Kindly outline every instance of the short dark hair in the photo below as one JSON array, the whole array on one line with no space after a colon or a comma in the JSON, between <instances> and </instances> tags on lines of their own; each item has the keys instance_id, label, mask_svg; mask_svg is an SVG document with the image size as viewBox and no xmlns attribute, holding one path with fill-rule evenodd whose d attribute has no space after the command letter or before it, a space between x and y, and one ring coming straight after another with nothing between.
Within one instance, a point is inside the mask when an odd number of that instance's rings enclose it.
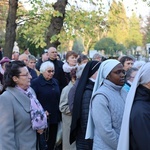
<instances>
[{"instance_id":1,"label":"short dark hair","mask_svg":"<svg viewBox=\"0 0 150 150\"><path fill-rule=\"evenodd\" d=\"M76 52L72 51L68 51L66 55L66 62L68 58L73 55L73 56L77 58L78 56L78 54Z\"/></svg>"},{"instance_id":2,"label":"short dark hair","mask_svg":"<svg viewBox=\"0 0 150 150\"><path fill-rule=\"evenodd\" d=\"M85 60L89 60L90 59L86 56L88 55L80 54L79 59L78 57L77 61L79 64L83 61Z\"/></svg>"},{"instance_id":3,"label":"short dark hair","mask_svg":"<svg viewBox=\"0 0 150 150\"><path fill-rule=\"evenodd\" d=\"M134 61L134 59L132 57L128 56L122 56L120 60L119 60L122 64L124 66L125 61L130 61L130 60Z\"/></svg>"},{"instance_id":4,"label":"short dark hair","mask_svg":"<svg viewBox=\"0 0 150 150\"><path fill-rule=\"evenodd\" d=\"M16 83L13 81L12 77L14 76L19 77L20 71L19 69L26 66L24 62L20 61L12 61L11 63L7 64L6 65L6 70L5 71L3 81L4 79L4 89L8 87L8 86L13 87L15 87Z\"/></svg>"}]
</instances>

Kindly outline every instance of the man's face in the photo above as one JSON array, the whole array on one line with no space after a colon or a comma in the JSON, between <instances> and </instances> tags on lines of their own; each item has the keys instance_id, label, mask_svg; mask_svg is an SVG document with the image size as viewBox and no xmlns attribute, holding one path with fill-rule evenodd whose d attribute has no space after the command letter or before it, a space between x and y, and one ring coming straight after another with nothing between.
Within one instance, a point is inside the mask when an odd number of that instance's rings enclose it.
<instances>
[{"instance_id":1,"label":"man's face","mask_svg":"<svg viewBox=\"0 0 150 150\"><path fill-rule=\"evenodd\" d=\"M124 62L123 69L126 71L132 67L133 65L133 60L127 60Z\"/></svg>"},{"instance_id":2,"label":"man's face","mask_svg":"<svg viewBox=\"0 0 150 150\"><path fill-rule=\"evenodd\" d=\"M19 56L19 60L22 61L28 66L29 59L28 56L29 55L23 54Z\"/></svg>"},{"instance_id":3,"label":"man's face","mask_svg":"<svg viewBox=\"0 0 150 150\"><path fill-rule=\"evenodd\" d=\"M52 47L50 49L49 47L48 54L50 59L53 60L57 59L57 52L56 48Z\"/></svg>"}]
</instances>

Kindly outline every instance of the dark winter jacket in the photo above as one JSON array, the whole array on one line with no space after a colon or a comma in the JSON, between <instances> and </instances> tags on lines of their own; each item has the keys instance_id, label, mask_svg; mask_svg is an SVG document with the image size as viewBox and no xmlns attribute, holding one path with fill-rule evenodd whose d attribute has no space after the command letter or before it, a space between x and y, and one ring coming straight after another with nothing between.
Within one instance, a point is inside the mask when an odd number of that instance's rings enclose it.
<instances>
[{"instance_id":1,"label":"dark winter jacket","mask_svg":"<svg viewBox=\"0 0 150 150\"><path fill-rule=\"evenodd\" d=\"M36 71L34 69L27 67L29 72L32 77L31 81L37 78L38 77Z\"/></svg>"},{"instance_id":2,"label":"dark winter jacket","mask_svg":"<svg viewBox=\"0 0 150 150\"><path fill-rule=\"evenodd\" d=\"M36 63L36 68L39 72L40 71L40 67L43 62L41 58L37 60L39 61Z\"/></svg>"},{"instance_id":3,"label":"dark winter jacket","mask_svg":"<svg viewBox=\"0 0 150 150\"><path fill-rule=\"evenodd\" d=\"M58 123L60 120L59 102L60 98L60 92L58 84L56 79L53 78L49 80L48 81L44 79L43 75L41 74L38 78L34 79L31 83L31 87L33 88L37 96L37 98L43 107L45 111L46 109L49 113L50 115L49 119L50 117L50 123Z\"/></svg>"},{"instance_id":4,"label":"dark winter jacket","mask_svg":"<svg viewBox=\"0 0 150 150\"><path fill-rule=\"evenodd\" d=\"M141 85L139 85L139 87L137 89L134 101L131 112L130 117L130 150L150 150L150 89L147 88Z\"/></svg>"},{"instance_id":5,"label":"dark winter jacket","mask_svg":"<svg viewBox=\"0 0 150 150\"><path fill-rule=\"evenodd\" d=\"M50 61L54 63L55 71L55 73L53 77L58 80L60 89L61 92L62 90L67 84L67 83L64 72L62 66L63 66L63 62L56 59L57 60L49 60L51 59L47 60Z\"/></svg>"},{"instance_id":6,"label":"dark winter jacket","mask_svg":"<svg viewBox=\"0 0 150 150\"><path fill-rule=\"evenodd\" d=\"M80 149L87 150L92 150L93 141L91 140L85 140L85 136L87 124L88 118L89 108L90 100L91 98L94 85L94 84L95 83L90 80L88 80L83 96L82 102L81 109L80 124L78 128L78 132L76 140L77 150L82 150Z\"/></svg>"}]
</instances>

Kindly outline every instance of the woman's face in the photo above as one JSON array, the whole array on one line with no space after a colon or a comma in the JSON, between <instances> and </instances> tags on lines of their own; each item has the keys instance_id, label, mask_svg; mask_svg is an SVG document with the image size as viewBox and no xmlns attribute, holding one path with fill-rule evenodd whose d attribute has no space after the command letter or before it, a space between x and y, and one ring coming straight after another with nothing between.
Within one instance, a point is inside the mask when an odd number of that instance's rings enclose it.
<instances>
[{"instance_id":1,"label":"woman's face","mask_svg":"<svg viewBox=\"0 0 150 150\"><path fill-rule=\"evenodd\" d=\"M54 68L50 67L48 68L42 73L44 78L47 80L51 80L49 79L53 78L53 76L55 72Z\"/></svg>"},{"instance_id":2,"label":"woman's face","mask_svg":"<svg viewBox=\"0 0 150 150\"><path fill-rule=\"evenodd\" d=\"M29 60L28 67L34 69L35 69L36 61L34 60Z\"/></svg>"},{"instance_id":3,"label":"woman's face","mask_svg":"<svg viewBox=\"0 0 150 150\"><path fill-rule=\"evenodd\" d=\"M18 86L24 90L26 90L30 85L30 81L32 77L31 76L26 66L24 67L23 67L19 69L20 71L20 73L18 77L14 76L13 75L13 80L16 84Z\"/></svg>"},{"instance_id":4,"label":"woman's face","mask_svg":"<svg viewBox=\"0 0 150 150\"><path fill-rule=\"evenodd\" d=\"M72 55L68 57L67 61L70 66L76 66L77 62L77 58L73 55Z\"/></svg>"},{"instance_id":5,"label":"woman's face","mask_svg":"<svg viewBox=\"0 0 150 150\"><path fill-rule=\"evenodd\" d=\"M107 77L107 79L114 83L115 84L121 86L123 86L125 82L125 71L123 69L123 65L122 64L118 64L117 66L113 68L113 69Z\"/></svg>"}]
</instances>

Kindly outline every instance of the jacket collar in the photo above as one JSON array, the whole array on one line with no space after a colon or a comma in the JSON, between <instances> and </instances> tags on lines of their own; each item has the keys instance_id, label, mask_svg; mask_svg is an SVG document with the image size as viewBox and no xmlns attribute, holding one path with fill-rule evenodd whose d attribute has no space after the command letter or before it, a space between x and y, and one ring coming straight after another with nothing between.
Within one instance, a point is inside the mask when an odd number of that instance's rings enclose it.
<instances>
[{"instance_id":1,"label":"jacket collar","mask_svg":"<svg viewBox=\"0 0 150 150\"><path fill-rule=\"evenodd\" d=\"M17 89L18 88L12 87L7 87L6 90L7 91L11 93L15 98L22 106L25 110L26 112L30 112L30 99L26 96L28 95L26 95L22 92Z\"/></svg>"},{"instance_id":2,"label":"jacket collar","mask_svg":"<svg viewBox=\"0 0 150 150\"><path fill-rule=\"evenodd\" d=\"M43 86L47 84L52 84L50 85L54 84L54 80L53 79L47 80L46 81L42 74L40 74L39 79L40 79L39 82L41 86Z\"/></svg>"}]
</instances>

